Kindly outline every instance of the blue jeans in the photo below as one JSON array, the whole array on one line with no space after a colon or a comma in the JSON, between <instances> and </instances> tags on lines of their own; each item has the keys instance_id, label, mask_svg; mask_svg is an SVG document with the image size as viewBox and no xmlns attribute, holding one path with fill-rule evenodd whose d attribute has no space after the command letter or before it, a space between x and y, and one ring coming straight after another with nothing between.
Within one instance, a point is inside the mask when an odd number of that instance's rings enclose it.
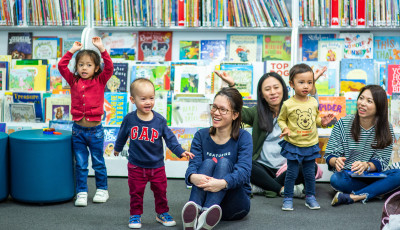
<instances>
[{"instance_id":1,"label":"blue jeans","mask_svg":"<svg viewBox=\"0 0 400 230\"><path fill-rule=\"evenodd\" d=\"M250 209L250 198L249 196L242 187L227 190L225 189L221 190L218 192L207 192L197 186L193 185L189 200L194 202L200 206L204 208L208 208L216 204L220 205L222 210L222 220L236 220L241 219L249 213ZM216 164L212 159L207 159L203 161L198 171L198 174L203 174L218 179L222 179L226 175L232 172L234 168L233 164L229 159L225 158L220 158Z\"/></svg>"},{"instance_id":2,"label":"blue jeans","mask_svg":"<svg viewBox=\"0 0 400 230\"><path fill-rule=\"evenodd\" d=\"M299 164L298 160L291 160L287 159L287 168L284 186L284 196L287 197L291 198L293 197L293 193L295 182L298 176L299 170ZM303 161L302 164L303 173L305 184L306 196L311 196L311 195L315 196L315 160L312 160L308 161Z\"/></svg>"},{"instance_id":3,"label":"blue jeans","mask_svg":"<svg viewBox=\"0 0 400 230\"><path fill-rule=\"evenodd\" d=\"M352 193L356 195L365 195L367 196L363 203L377 196L385 194L400 188L400 169L393 169L381 172L387 175L387 177L379 179L375 178L353 178L346 172L337 172L332 175L330 179L331 186L336 190L348 194Z\"/></svg>"},{"instance_id":4,"label":"blue jeans","mask_svg":"<svg viewBox=\"0 0 400 230\"><path fill-rule=\"evenodd\" d=\"M75 169L76 185L76 193L89 191L87 186L88 166L88 160L89 154L88 147L91 154L92 163L92 167L95 171L96 187L100 189L108 190L107 181L107 172L103 155L104 129L101 124L97 126L93 127L83 127L74 123L72 129L72 136L73 150L75 155L76 163Z\"/></svg>"}]
</instances>

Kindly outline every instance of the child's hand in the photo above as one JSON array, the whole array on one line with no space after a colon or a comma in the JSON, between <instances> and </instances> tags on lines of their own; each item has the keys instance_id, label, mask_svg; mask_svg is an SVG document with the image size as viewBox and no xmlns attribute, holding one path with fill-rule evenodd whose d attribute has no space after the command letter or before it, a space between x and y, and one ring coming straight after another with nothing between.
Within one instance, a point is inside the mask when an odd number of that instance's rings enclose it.
<instances>
[{"instance_id":1,"label":"child's hand","mask_svg":"<svg viewBox=\"0 0 400 230\"><path fill-rule=\"evenodd\" d=\"M224 71L220 72L216 71L214 71L214 73L229 85L231 86L235 84L234 80L229 74Z\"/></svg>"},{"instance_id":2,"label":"child's hand","mask_svg":"<svg viewBox=\"0 0 400 230\"><path fill-rule=\"evenodd\" d=\"M83 46L81 42L75 41L72 48L69 50L71 53L74 53L82 48Z\"/></svg>"},{"instance_id":3,"label":"child's hand","mask_svg":"<svg viewBox=\"0 0 400 230\"><path fill-rule=\"evenodd\" d=\"M327 115L323 117L322 116L321 123L323 127L327 127L328 124L333 120L334 116L333 114L329 114Z\"/></svg>"},{"instance_id":4,"label":"child's hand","mask_svg":"<svg viewBox=\"0 0 400 230\"><path fill-rule=\"evenodd\" d=\"M181 156L182 157L186 157L192 159L193 159L194 155L193 153L186 151L182 153Z\"/></svg>"},{"instance_id":5,"label":"child's hand","mask_svg":"<svg viewBox=\"0 0 400 230\"><path fill-rule=\"evenodd\" d=\"M321 69L317 69L314 74L314 81L316 82L323 74L327 69L327 67L325 66Z\"/></svg>"},{"instance_id":6,"label":"child's hand","mask_svg":"<svg viewBox=\"0 0 400 230\"><path fill-rule=\"evenodd\" d=\"M103 45L102 41L100 37L93 37L92 40L93 45L98 48L100 52L104 52L105 50L104 46Z\"/></svg>"},{"instance_id":7,"label":"child's hand","mask_svg":"<svg viewBox=\"0 0 400 230\"><path fill-rule=\"evenodd\" d=\"M114 152L114 156L118 156L119 154L119 152L115 151Z\"/></svg>"},{"instance_id":8,"label":"child's hand","mask_svg":"<svg viewBox=\"0 0 400 230\"><path fill-rule=\"evenodd\" d=\"M280 138L281 138L287 135L288 136L290 136L290 131L288 127L286 127L282 132L280 136Z\"/></svg>"}]
</instances>

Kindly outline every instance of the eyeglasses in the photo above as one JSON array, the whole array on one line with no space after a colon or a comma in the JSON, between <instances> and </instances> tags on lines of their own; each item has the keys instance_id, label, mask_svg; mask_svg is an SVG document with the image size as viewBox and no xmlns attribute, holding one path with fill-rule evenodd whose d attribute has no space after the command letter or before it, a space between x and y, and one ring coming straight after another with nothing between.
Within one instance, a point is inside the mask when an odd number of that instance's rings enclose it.
<instances>
[{"instance_id":1,"label":"eyeglasses","mask_svg":"<svg viewBox=\"0 0 400 230\"><path fill-rule=\"evenodd\" d=\"M223 108L219 108L215 105L214 104L210 104L210 109L212 113L213 111L213 113L217 111L218 110L220 111L218 112L222 115L226 115L230 110Z\"/></svg>"}]
</instances>

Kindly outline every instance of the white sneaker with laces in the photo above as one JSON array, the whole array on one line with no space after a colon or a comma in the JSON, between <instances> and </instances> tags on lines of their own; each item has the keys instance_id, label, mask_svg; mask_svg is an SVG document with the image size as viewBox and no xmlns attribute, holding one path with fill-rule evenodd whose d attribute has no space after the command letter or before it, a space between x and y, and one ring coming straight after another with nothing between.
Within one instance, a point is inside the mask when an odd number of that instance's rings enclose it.
<instances>
[{"instance_id":1,"label":"white sneaker with laces","mask_svg":"<svg viewBox=\"0 0 400 230\"><path fill-rule=\"evenodd\" d=\"M105 203L108 199L109 197L108 190L98 189L96 191L95 197L94 195L93 202L96 203Z\"/></svg>"},{"instance_id":2,"label":"white sneaker with laces","mask_svg":"<svg viewBox=\"0 0 400 230\"><path fill-rule=\"evenodd\" d=\"M293 195L294 198L304 198L306 196L304 192L304 186L303 184L299 184L294 186ZM284 189L282 189L281 193L280 194L283 198L284 196Z\"/></svg>"},{"instance_id":3,"label":"white sneaker with laces","mask_svg":"<svg viewBox=\"0 0 400 230\"><path fill-rule=\"evenodd\" d=\"M259 194L264 192L265 190L260 187L257 186L253 184L249 184L251 185L251 193L255 194Z\"/></svg>"},{"instance_id":4,"label":"white sneaker with laces","mask_svg":"<svg viewBox=\"0 0 400 230\"><path fill-rule=\"evenodd\" d=\"M87 199L88 193L86 192L79 192L76 196L75 206L79 207L83 207L87 206Z\"/></svg>"}]
</instances>

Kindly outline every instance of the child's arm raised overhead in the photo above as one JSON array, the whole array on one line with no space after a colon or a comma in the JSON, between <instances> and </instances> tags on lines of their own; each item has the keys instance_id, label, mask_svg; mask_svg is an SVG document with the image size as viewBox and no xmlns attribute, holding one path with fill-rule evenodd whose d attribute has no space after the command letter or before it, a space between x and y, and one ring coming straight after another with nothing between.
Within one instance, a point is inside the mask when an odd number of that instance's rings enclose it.
<instances>
[{"instance_id":1,"label":"child's arm raised overhead","mask_svg":"<svg viewBox=\"0 0 400 230\"><path fill-rule=\"evenodd\" d=\"M72 85L74 79L73 74L74 73L71 73L68 67L68 65L70 61L72 58L73 54L79 50L83 47L81 43L77 41L75 41L72 47L61 59L58 64L58 68L61 74L68 83L70 85Z\"/></svg>"},{"instance_id":2,"label":"child's arm raised overhead","mask_svg":"<svg viewBox=\"0 0 400 230\"><path fill-rule=\"evenodd\" d=\"M111 58L108 53L104 46L100 37L93 37L92 40L93 45L97 48L98 48L101 53L101 56L104 62L104 68L102 72L99 76L100 81L105 85L107 82L111 77L113 73L114 68L113 65Z\"/></svg>"}]
</instances>

